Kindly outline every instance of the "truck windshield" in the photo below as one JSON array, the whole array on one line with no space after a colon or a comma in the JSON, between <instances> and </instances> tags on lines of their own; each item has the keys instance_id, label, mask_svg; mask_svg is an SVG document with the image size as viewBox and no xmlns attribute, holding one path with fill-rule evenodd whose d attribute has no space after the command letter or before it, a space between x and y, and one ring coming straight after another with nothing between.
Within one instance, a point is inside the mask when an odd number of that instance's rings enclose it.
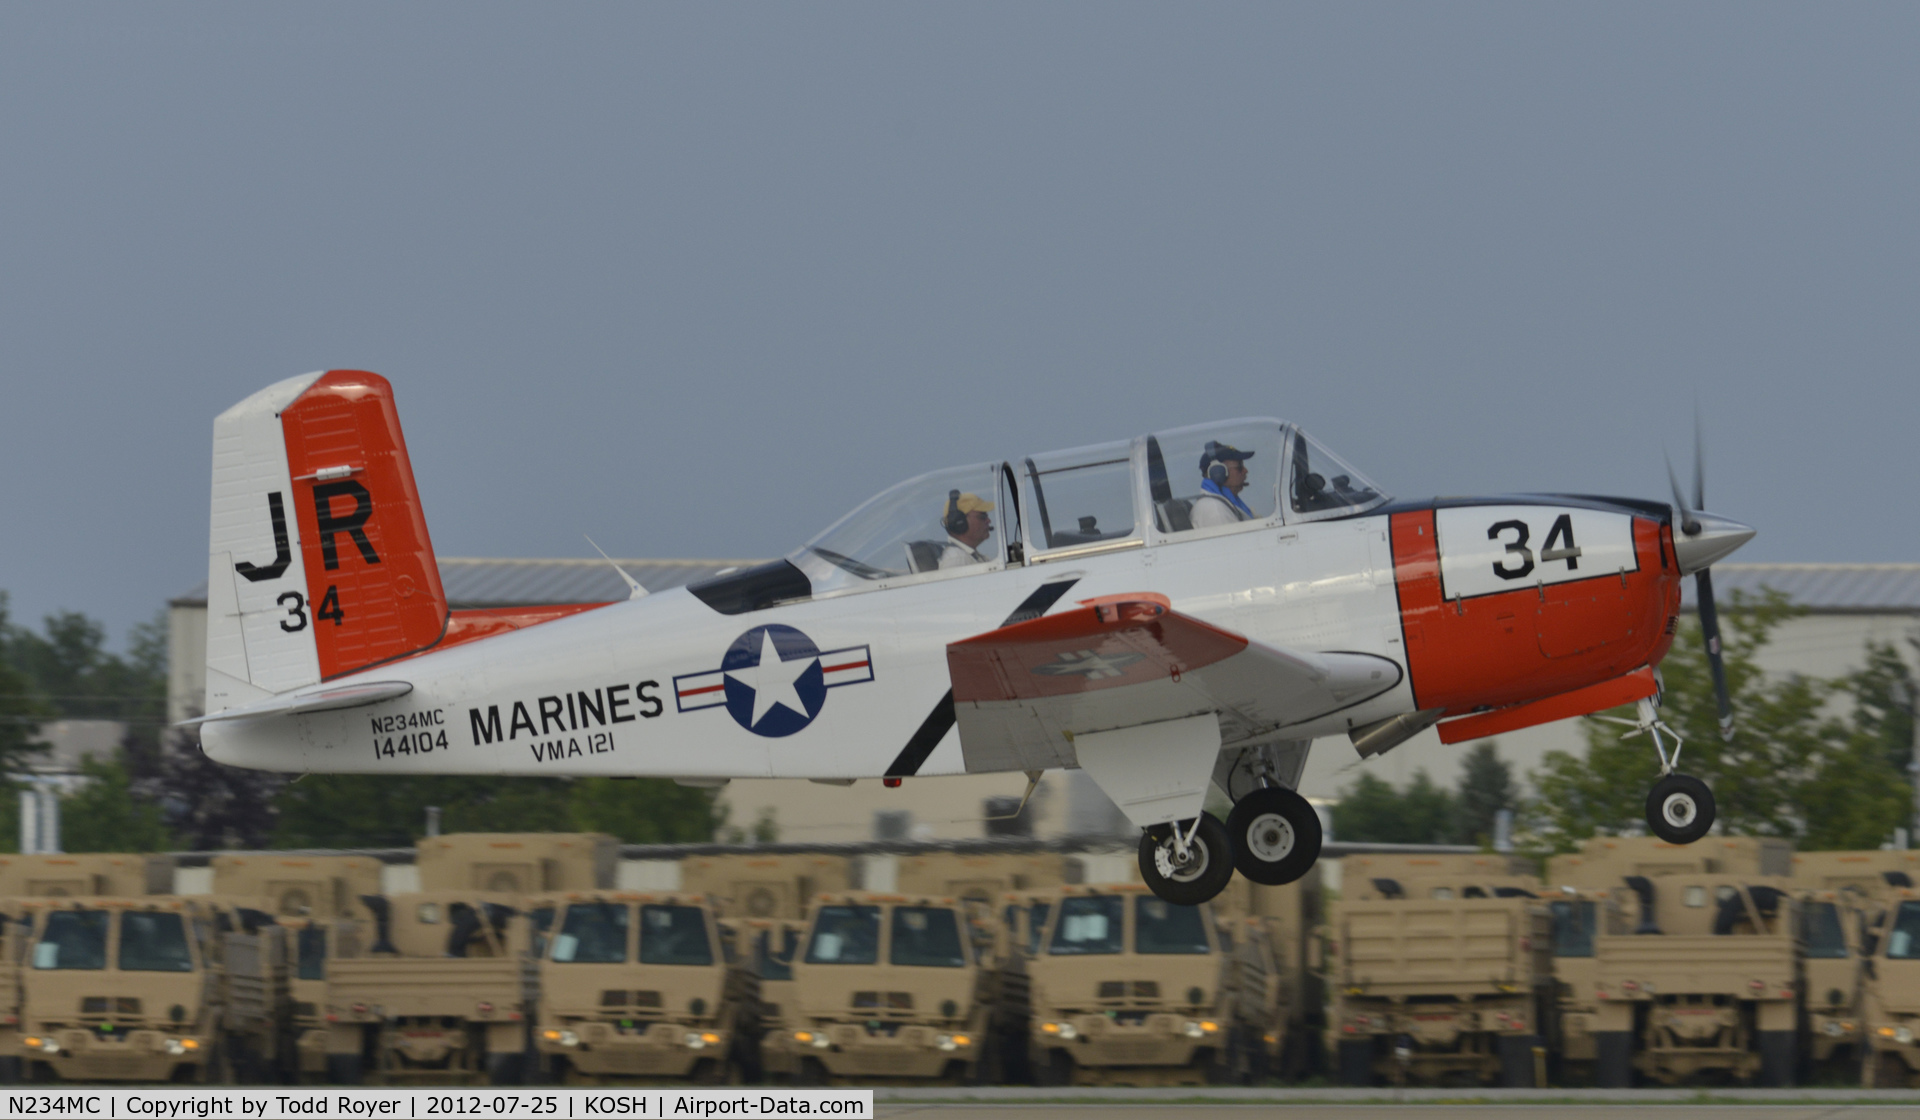
<instances>
[{"instance_id":1,"label":"truck windshield","mask_svg":"<svg viewBox=\"0 0 1920 1120\"><path fill-rule=\"evenodd\" d=\"M1834 902L1809 902L1803 912L1805 953L1808 958L1825 959L1844 959L1849 955L1838 907Z\"/></svg>"},{"instance_id":2,"label":"truck windshield","mask_svg":"<svg viewBox=\"0 0 1920 1120\"><path fill-rule=\"evenodd\" d=\"M1199 955L1208 953L1210 949L1200 911L1197 907L1173 905L1161 899L1142 896L1136 898L1135 919L1135 950L1137 954L1160 955Z\"/></svg>"},{"instance_id":3,"label":"truck windshield","mask_svg":"<svg viewBox=\"0 0 1920 1120\"><path fill-rule=\"evenodd\" d=\"M641 909L640 960L641 964L710 966L715 962L704 913L697 907L673 905L643 905Z\"/></svg>"},{"instance_id":4,"label":"truck windshield","mask_svg":"<svg viewBox=\"0 0 1920 1120\"><path fill-rule=\"evenodd\" d=\"M322 927L310 925L297 931L297 977L302 980L325 980L326 930Z\"/></svg>"},{"instance_id":5,"label":"truck windshield","mask_svg":"<svg viewBox=\"0 0 1920 1120\"><path fill-rule=\"evenodd\" d=\"M797 935L791 930L778 931L762 931L755 940L755 957L757 974L764 980L786 981L793 979L791 964L792 954L797 942ZM777 933L781 938L781 946L777 954L770 945Z\"/></svg>"},{"instance_id":6,"label":"truck windshield","mask_svg":"<svg viewBox=\"0 0 1920 1120\"><path fill-rule=\"evenodd\" d=\"M819 908L805 959L808 964L877 964L880 929L879 907L865 905L828 905Z\"/></svg>"},{"instance_id":7,"label":"truck windshield","mask_svg":"<svg viewBox=\"0 0 1920 1120\"><path fill-rule=\"evenodd\" d=\"M967 964L954 910L943 908L903 906L893 909L889 962L895 966L960 968Z\"/></svg>"},{"instance_id":8,"label":"truck windshield","mask_svg":"<svg viewBox=\"0 0 1920 1120\"><path fill-rule=\"evenodd\" d=\"M1589 958L1594 956L1594 940L1597 910L1595 901L1562 901L1550 902L1553 933L1554 956L1566 958Z\"/></svg>"},{"instance_id":9,"label":"truck windshield","mask_svg":"<svg viewBox=\"0 0 1920 1120\"><path fill-rule=\"evenodd\" d=\"M578 903L568 906L561 931L553 938L551 960L561 963L624 963L627 958L626 937L630 909L624 904L599 902L595 903Z\"/></svg>"},{"instance_id":10,"label":"truck windshield","mask_svg":"<svg viewBox=\"0 0 1920 1120\"><path fill-rule=\"evenodd\" d=\"M42 937L34 948L32 965L36 970L103 970L106 965L106 945L109 914L104 910L60 910L49 913Z\"/></svg>"},{"instance_id":11,"label":"truck windshield","mask_svg":"<svg viewBox=\"0 0 1920 1120\"><path fill-rule=\"evenodd\" d=\"M1901 903L1888 938L1888 957L1892 959L1920 959L1920 901L1909 900Z\"/></svg>"},{"instance_id":12,"label":"truck windshield","mask_svg":"<svg viewBox=\"0 0 1920 1120\"><path fill-rule=\"evenodd\" d=\"M1119 954L1122 950L1123 910L1121 897L1108 895L1071 897L1061 900L1059 915L1049 949L1050 955L1092 955Z\"/></svg>"},{"instance_id":13,"label":"truck windshield","mask_svg":"<svg viewBox=\"0 0 1920 1120\"><path fill-rule=\"evenodd\" d=\"M187 972L194 970L181 915L174 913L152 912L129 912L122 915L118 960L118 968L123 971Z\"/></svg>"}]
</instances>

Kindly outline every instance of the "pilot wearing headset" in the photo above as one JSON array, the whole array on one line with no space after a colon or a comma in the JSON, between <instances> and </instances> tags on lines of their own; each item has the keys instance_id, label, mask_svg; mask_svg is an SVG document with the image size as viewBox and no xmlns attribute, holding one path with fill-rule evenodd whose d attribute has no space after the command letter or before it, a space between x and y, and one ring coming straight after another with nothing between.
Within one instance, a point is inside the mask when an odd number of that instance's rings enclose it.
<instances>
[{"instance_id":1,"label":"pilot wearing headset","mask_svg":"<svg viewBox=\"0 0 1920 1120\"><path fill-rule=\"evenodd\" d=\"M1254 518L1254 513L1239 496L1249 483L1245 461L1253 456L1254 452L1241 450L1225 444L1209 441L1204 448L1199 467L1204 477L1202 492L1194 501L1190 510L1191 526L1195 529L1232 524Z\"/></svg>"},{"instance_id":2,"label":"pilot wearing headset","mask_svg":"<svg viewBox=\"0 0 1920 1120\"><path fill-rule=\"evenodd\" d=\"M949 537L938 558L937 568L946 569L987 562L990 558L980 552L979 548L993 532L994 527L989 515L996 504L973 493L951 492L941 521Z\"/></svg>"}]
</instances>

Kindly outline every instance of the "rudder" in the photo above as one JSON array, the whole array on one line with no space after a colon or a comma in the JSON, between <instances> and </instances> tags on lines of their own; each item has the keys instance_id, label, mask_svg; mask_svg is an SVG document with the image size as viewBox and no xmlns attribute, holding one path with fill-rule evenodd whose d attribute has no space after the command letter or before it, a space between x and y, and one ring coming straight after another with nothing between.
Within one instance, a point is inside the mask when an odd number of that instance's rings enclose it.
<instances>
[{"instance_id":1,"label":"rudder","mask_svg":"<svg viewBox=\"0 0 1920 1120\"><path fill-rule=\"evenodd\" d=\"M215 420L208 598L207 714L429 649L446 633L448 609L389 382L376 373L336 370L293 378L259 391Z\"/></svg>"}]
</instances>

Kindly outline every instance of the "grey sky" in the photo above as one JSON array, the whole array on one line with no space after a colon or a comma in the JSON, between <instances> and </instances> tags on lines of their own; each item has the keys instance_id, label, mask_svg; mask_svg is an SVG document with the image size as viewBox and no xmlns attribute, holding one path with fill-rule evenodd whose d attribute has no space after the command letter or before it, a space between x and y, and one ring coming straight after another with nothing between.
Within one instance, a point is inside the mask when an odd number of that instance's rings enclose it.
<instances>
[{"instance_id":1,"label":"grey sky","mask_svg":"<svg viewBox=\"0 0 1920 1120\"><path fill-rule=\"evenodd\" d=\"M1760 526L1742 559L1887 561L1920 558L1911 488L1920 345L1920 9L1910 5L991 5L61 5L0 6L0 581L22 622L64 606L102 616L118 636L204 576L211 417L261 385L314 368L373 368L394 380L435 544L443 555L588 555L582 531L619 556L755 556L782 553L874 491L920 470L1249 412L1294 418L1397 495L1539 489L1664 496L1663 443L1687 471L1695 394L1708 420L1709 507Z\"/></svg>"}]
</instances>

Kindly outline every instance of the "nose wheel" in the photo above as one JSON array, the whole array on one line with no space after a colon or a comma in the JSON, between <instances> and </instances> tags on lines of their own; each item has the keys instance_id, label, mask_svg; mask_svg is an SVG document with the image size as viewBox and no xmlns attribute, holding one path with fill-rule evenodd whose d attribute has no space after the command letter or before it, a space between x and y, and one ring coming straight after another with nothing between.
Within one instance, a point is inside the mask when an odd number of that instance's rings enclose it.
<instances>
[{"instance_id":1,"label":"nose wheel","mask_svg":"<svg viewBox=\"0 0 1920 1120\"><path fill-rule=\"evenodd\" d=\"M1157 897L1179 905L1197 905L1215 897L1228 883L1234 871L1234 852L1228 829L1216 818L1204 812L1196 819L1152 826L1143 833L1137 853L1143 881Z\"/></svg>"},{"instance_id":2,"label":"nose wheel","mask_svg":"<svg viewBox=\"0 0 1920 1120\"><path fill-rule=\"evenodd\" d=\"M1689 844L1703 837L1710 829L1716 817L1716 803L1710 788L1701 780L1685 774L1670 773L1658 780L1651 789L1646 804L1646 818L1652 832L1661 840L1676 844Z\"/></svg>"},{"instance_id":3,"label":"nose wheel","mask_svg":"<svg viewBox=\"0 0 1920 1120\"><path fill-rule=\"evenodd\" d=\"M1280 885L1298 880L1311 868L1320 853L1323 835L1318 815L1304 797L1293 790L1275 785L1252 790L1235 804L1225 827L1235 846L1234 868L1251 881L1265 885Z\"/></svg>"}]
</instances>

